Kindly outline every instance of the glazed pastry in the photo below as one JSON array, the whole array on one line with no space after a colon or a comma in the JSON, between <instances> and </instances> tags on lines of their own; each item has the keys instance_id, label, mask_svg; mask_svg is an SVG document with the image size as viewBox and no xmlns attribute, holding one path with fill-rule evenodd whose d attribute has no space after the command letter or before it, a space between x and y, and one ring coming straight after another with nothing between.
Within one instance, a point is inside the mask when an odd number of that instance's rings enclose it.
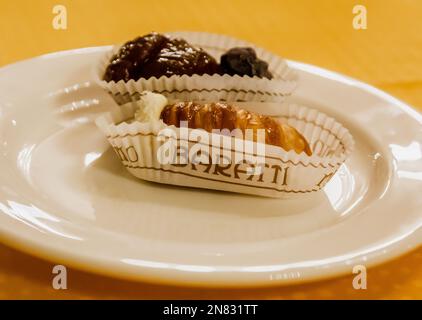
<instances>
[{"instance_id":1,"label":"glazed pastry","mask_svg":"<svg viewBox=\"0 0 422 320\"><path fill-rule=\"evenodd\" d=\"M254 129L253 141L257 140L256 133L256 129L265 129L265 143L268 144L278 146L288 151L293 150L297 153L304 152L310 156L312 152L306 140L297 130L290 126L282 123L271 117L261 115L223 103L219 103L200 104L192 102L181 102L167 105L162 109L160 117L165 124L180 127L180 121L186 121L190 129L203 129L210 132L214 129L220 130L227 129L231 131L235 129L240 129L244 135L246 129Z\"/></svg>"},{"instance_id":2,"label":"glazed pastry","mask_svg":"<svg viewBox=\"0 0 422 320\"><path fill-rule=\"evenodd\" d=\"M172 39L164 35L156 33L152 33L145 36L137 38L124 44L112 58L104 74L104 81L116 81L120 80L127 81L131 79L137 80L140 78L145 78L178 75L190 75L197 74L199 75L220 73L220 67L216 60L202 49L194 47L182 39Z\"/></svg>"}]
</instances>

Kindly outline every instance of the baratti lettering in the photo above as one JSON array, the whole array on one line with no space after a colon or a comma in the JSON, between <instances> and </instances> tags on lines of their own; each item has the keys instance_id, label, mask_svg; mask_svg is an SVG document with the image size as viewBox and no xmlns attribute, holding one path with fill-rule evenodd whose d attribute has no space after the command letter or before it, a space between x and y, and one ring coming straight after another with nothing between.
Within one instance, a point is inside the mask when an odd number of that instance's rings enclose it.
<instances>
[{"instance_id":1,"label":"baratti lettering","mask_svg":"<svg viewBox=\"0 0 422 320\"><path fill-rule=\"evenodd\" d=\"M216 134L215 128L211 134L204 130L194 129L188 130L188 128L181 125L178 135L174 129L166 128L158 132L157 139L162 143L158 151L158 159L161 164L204 163L209 160L207 155L211 155L211 163L218 163L222 160L225 164L232 162L239 163L245 159L253 163L265 163L265 157L265 132L250 132L246 130L245 135L248 139L243 139L243 134L241 130L237 129L230 131L227 129L223 129ZM188 152L182 154L177 152L181 147ZM231 153L231 147L235 147L236 152ZM232 160L227 162L227 158Z\"/></svg>"},{"instance_id":2,"label":"baratti lettering","mask_svg":"<svg viewBox=\"0 0 422 320\"><path fill-rule=\"evenodd\" d=\"M123 148L117 146L113 146L113 148L121 161L128 161L128 157L127 159L125 152L121 149Z\"/></svg>"},{"instance_id":3,"label":"baratti lettering","mask_svg":"<svg viewBox=\"0 0 422 320\"><path fill-rule=\"evenodd\" d=\"M191 165L191 169L197 171L197 165L205 167L204 173L209 173L212 166L212 163L210 162L208 163L200 163L196 164L192 163Z\"/></svg>"},{"instance_id":4,"label":"baratti lettering","mask_svg":"<svg viewBox=\"0 0 422 320\"><path fill-rule=\"evenodd\" d=\"M215 175L221 175L230 178L234 178L240 180L244 180L260 182L270 181L272 183L276 185L280 184L284 186L288 185L288 167L282 167L278 165L271 165L265 164L264 167L268 170L262 170L260 174L258 175L255 174L255 165L246 163L238 164L232 164L224 165L207 163L209 164L198 163L200 164L189 164L190 168L194 171L205 173L209 173ZM171 165L175 167L179 167L181 165ZM186 165L182 165L185 167Z\"/></svg>"},{"instance_id":5,"label":"baratti lettering","mask_svg":"<svg viewBox=\"0 0 422 320\"><path fill-rule=\"evenodd\" d=\"M227 177L230 177L230 174L225 172L225 170L228 170L231 166L231 164L228 164L224 166L220 166L219 164L216 164L215 167L213 174L216 175L220 174Z\"/></svg>"},{"instance_id":6,"label":"baratti lettering","mask_svg":"<svg viewBox=\"0 0 422 320\"><path fill-rule=\"evenodd\" d=\"M131 146L126 148L127 154L130 162L137 162L139 158L135 148L134 146Z\"/></svg>"},{"instance_id":7,"label":"baratti lettering","mask_svg":"<svg viewBox=\"0 0 422 320\"><path fill-rule=\"evenodd\" d=\"M331 172L333 173L326 174L320 181L317 185L319 187L320 187L326 182L333 176L335 172Z\"/></svg>"},{"instance_id":8,"label":"baratti lettering","mask_svg":"<svg viewBox=\"0 0 422 320\"><path fill-rule=\"evenodd\" d=\"M277 185L288 186L288 175L289 167L285 167L277 164L259 163L258 164L252 163L245 159L238 163L229 162L230 159L224 159L223 155L219 155L219 160L217 163L213 163L212 156L205 151L201 151L198 155L202 161L195 161L191 163L184 163L180 161L170 162L169 165L175 168L184 168L188 167L191 170L200 173L210 174L216 176L222 176L239 180L255 181L259 183L271 183ZM138 152L134 146L125 148L114 146L114 150L122 162L134 163L138 161L139 157ZM176 152L174 152L174 158L183 157L188 149L182 146L178 146ZM321 180L320 184L329 179L332 176L328 175Z\"/></svg>"},{"instance_id":9,"label":"baratti lettering","mask_svg":"<svg viewBox=\"0 0 422 320\"><path fill-rule=\"evenodd\" d=\"M256 181L260 182L263 182L264 169L261 174L260 173L258 180ZM264 168L269 168L269 166L266 162L264 165Z\"/></svg>"}]
</instances>

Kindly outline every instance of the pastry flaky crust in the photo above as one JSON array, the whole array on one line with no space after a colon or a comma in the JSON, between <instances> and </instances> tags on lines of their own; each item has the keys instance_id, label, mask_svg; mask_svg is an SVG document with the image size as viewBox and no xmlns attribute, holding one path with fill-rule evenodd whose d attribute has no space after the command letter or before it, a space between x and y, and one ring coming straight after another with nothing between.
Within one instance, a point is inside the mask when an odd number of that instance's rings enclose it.
<instances>
[{"instance_id":1,"label":"pastry flaky crust","mask_svg":"<svg viewBox=\"0 0 422 320\"><path fill-rule=\"evenodd\" d=\"M281 147L287 151L293 150L297 153L304 152L310 156L312 152L306 140L297 130L290 126L282 123L272 117L260 115L256 113L250 112L221 102L200 104L193 102L181 102L168 105L162 110L160 117L165 124L180 127L180 121L186 121L190 129L203 129L210 132L215 129L221 130L226 129L232 131L235 129L240 129L246 138L245 133L246 129L254 129L253 140L257 141L256 129L265 129L265 143Z\"/></svg>"}]
</instances>

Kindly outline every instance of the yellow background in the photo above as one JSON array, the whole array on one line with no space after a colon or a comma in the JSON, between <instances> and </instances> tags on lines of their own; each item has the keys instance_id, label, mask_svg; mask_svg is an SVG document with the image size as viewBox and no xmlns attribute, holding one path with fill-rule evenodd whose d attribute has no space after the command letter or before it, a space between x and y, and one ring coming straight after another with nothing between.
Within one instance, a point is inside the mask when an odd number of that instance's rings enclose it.
<instances>
[{"instance_id":1,"label":"yellow background","mask_svg":"<svg viewBox=\"0 0 422 320\"><path fill-rule=\"evenodd\" d=\"M18 1L0 0L0 66L16 61L49 52L79 47L103 45L121 42L151 31L195 30L222 33L248 40L290 59L306 62L340 72L367 82L396 96L422 110L422 0L339 0L227 1L215 0L197 1L83 0L35 0ZM359 291L352 289L352 275L337 279L305 285L280 288L240 290L201 290L125 282L93 275L70 269L68 273L68 291L54 291L51 286L51 264L0 245L0 298L323 298L422 298L422 248L395 261L370 270L368 276L368 289ZM366 6L368 14L368 30L354 30L352 26L352 7L358 3ZM54 30L52 26L52 7L57 4L65 5L68 13L68 30Z\"/></svg>"}]
</instances>

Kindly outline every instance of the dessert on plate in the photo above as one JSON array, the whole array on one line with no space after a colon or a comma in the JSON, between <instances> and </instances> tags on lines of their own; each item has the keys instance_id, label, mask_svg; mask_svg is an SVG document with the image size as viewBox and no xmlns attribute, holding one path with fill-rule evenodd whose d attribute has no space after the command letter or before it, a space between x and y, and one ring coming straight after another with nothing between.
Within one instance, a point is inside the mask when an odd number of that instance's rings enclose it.
<instances>
[{"instance_id":1,"label":"dessert on plate","mask_svg":"<svg viewBox=\"0 0 422 320\"><path fill-rule=\"evenodd\" d=\"M103 76L104 81L122 81L137 80L141 78L148 79L154 77L158 79L163 76L168 77L175 75L180 76L185 75L189 76L206 74L211 75L217 74L222 75L226 74L252 77L256 76L260 78L264 77L271 79L272 75L268 68L268 63L258 58L254 49L249 47L243 48L233 48L229 50L221 56L220 63L203 49L189 44L186 40L179 38L173 38L157 33L152 33L127 42L121 47L116 54L112 56Z\"/></svg>"},{"instance_id":2,"label":"dessert on plate","mask_svg":"<svg viewBox=\"0 0 422 320\"><path fill-rule=\"evenodd\" d=\"M254 101L281 102L294 91L296 83L294 74L283 59L251 44L225 36L205 33L186 32L180 35L166 35L158 33L152 33L139 37L113 48L105 55L96 68L96 80L120 104L138 100L141 92L146 91L151 91L163 94L171 98L177 98L189 101L212 101L216 95L219 101Z\"/></svg>"},{"instance_id":3,"label":"dessert on plate","mask_svg":"<svg viewBox=\"0 0 422 320\"><path fill-rule=\"evenodd\" d=\"M250 194L271 197L281 197L318 191L328 182L353 149L353 139L347 129L333 119L316 110L292 104L280 108L280 116L272 117L247 110L253 107L260 110L265 110L269 103L247 102L240 107L233 103L210 101L173 101L163 95L146 91L141 93L139 99L116 107L113 111L98 118L96 122L114 149L119 159L129 172L140 179L169 184ZM260 129L264 136L258 134Z\"/></svg>"},{"instance_id":4,"label":"dessert on plate","mask_svg":"<svg viewBox=\"0 0 422 320\"><path fill-rule=\"evenodd\" d=\"M210 133L214 130L228 130L232 132L237 129L241 131L243 138L247 129L252 130L252 141L257 142L257 130L264 130L264 143L271 145L278 146L287 151L293 150L299 154L304 151L309 157L312 153L306 140L297 130L290 126L282 123L271 117L258 114L220 102L213 103L180 102L164 106L160 114L160 119L167 125L173 125L178 128L184 120L187 124L188 128L195 129L203 129Z\"/></svg>"}]
</instances>

